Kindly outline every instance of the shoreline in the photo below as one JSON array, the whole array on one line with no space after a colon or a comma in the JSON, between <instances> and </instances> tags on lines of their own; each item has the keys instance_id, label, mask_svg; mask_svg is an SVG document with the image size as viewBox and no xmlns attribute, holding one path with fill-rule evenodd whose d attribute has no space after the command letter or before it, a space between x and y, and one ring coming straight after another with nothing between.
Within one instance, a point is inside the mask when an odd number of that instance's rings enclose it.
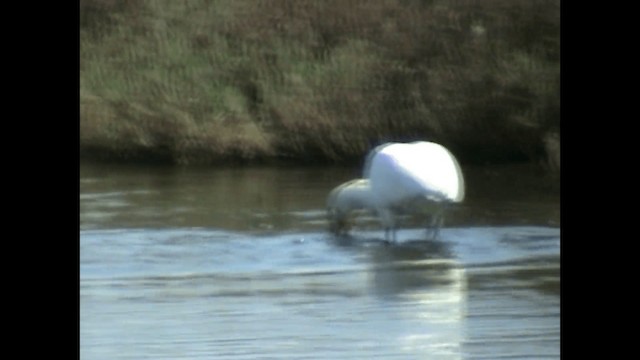
<instances>
[{"instance_id":1,"label":"shoreline","mask_svg":"<svg viewBox=\"0 0 640 360\"><path fill-rule=\"evenodd\" d=\"M558 172L560 166L560 25L559 0L533 2L526 0L404 2L400 1L368 2L357 0L330 0L319 2L235 0L231 2L163 1L118 2L99 0L83 0L80 4L80 157L127 162L153 162L180 165L283 163L311 163L334 164L359 163L371 148L386 142L434 141L450 149L463 164L533 162Z\"/></svg>"}]
</instances>

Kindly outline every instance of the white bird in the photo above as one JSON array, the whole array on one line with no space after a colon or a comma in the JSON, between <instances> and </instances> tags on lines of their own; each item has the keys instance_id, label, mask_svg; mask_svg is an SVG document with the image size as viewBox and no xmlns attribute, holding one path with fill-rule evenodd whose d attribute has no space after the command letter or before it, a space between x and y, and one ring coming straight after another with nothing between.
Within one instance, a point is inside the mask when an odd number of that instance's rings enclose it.
<instances>
[{"instance_id":1,"label":"white bird","mask_svg":"<svg viewBox=\"0 0 640 360\"><path fill-rule=\"evenodd\" d=\"M378 146L368 154L364 169L364 179L356 179L339 186L330 193L328 200L328 210L330 217L332 231L339 233L348 229L346 220L349 212L356 209L372 209L376 211L385 230L385 237L388 241L390 233L394 242L396 238L397 221L395 214L408 207L414 212L418 208L432 215L431 229L435 238L443 221L443 213L449 203L463 202L465 189L463 175L458 162L451 152L441 145L435 143L422 141L410 143L389 143Z\"/></svg>"},{"instance_id":2,"label":"white bird","mask_svg":"<svg viewBox=\"0 0 640 360\"><path fill-rule=\"evenodd\" d=\"M355 179L344 183L334 188L329 194L327 201L327 211L329 218L330 230L336 234L346 234L350 228L349 217L352 211L358 210L375 209L368 179Z\"/></svg>"}]
</instances>

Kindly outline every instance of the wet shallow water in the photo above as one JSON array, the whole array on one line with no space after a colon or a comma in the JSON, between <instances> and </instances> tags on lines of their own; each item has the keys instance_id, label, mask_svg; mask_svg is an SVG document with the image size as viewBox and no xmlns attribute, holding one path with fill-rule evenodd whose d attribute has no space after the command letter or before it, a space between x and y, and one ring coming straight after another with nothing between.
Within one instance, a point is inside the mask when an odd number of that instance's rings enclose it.
<instances>
[{"instance_id":1,"label":"wet shallow water","mask_svg":"<svg viewBox=\"0 0 640 360\"><path fill-rule=\"evenodd\" d=\"M409 221L394 245L386 243L374 217L362 217L350 237L336 237L327 233L323 202L331 188L359 174L350 168L301 168L191 169L94 166L82 164L80 184L80 354L83 359L297 358L472 359L560 358L560 261L559 200L556 192L534 173L494 170L468 170L468 201L451 212L438 240L428 240L424 229Z\"/></svg>"}]
</instances>

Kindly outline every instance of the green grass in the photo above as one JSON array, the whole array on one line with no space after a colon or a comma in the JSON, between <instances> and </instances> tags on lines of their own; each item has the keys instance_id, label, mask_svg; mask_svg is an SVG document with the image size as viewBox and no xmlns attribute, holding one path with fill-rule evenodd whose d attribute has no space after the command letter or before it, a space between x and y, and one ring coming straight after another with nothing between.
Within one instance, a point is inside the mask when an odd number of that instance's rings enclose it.
<instances>
[{"instance_id":1,"label":"green grass","mask_svg":"<svg viewBox=\"0 0 640 360\"><path fill-rule=\"evenodd\" d=\"M370 148L384 141L433 140L450 147L463 162L489 163L493 162L530 161L549 163L547 158L556 158L560 146L548 146L548 140L559 134L559 0L428 0L343 0L311 1L271 0L165 1L82 0L80 30L80 143L82 156L131 161L157 161L180 164L269 161L276 159L323 162L358 162Z\"/></svg>"}]
</instances>

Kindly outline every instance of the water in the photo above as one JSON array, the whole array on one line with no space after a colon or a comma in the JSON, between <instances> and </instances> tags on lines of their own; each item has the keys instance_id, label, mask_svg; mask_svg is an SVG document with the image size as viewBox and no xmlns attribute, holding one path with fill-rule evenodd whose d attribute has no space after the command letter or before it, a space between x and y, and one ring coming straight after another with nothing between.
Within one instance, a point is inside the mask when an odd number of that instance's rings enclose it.
<instances>
[{"instance_id":1,"label":"water","mask_svg":"<svg viewBox=\"0 0 640 360\"><path fill-rule=\"evenodd\" d=\"M560 351L559 260L560 230L558 188L542 175L526 168L464 169L468 187L466 203L451 211L438 240L428 240L418 222L408 219L395 244L387 244L374 216L361 217L350 237L337 238L327 233L323 207L329 190L340 183L359 175L356 168L270 168L193 169L80 164L80 354L82 359L369 359L557 359Z\"/></svg>"}]
</instances>

